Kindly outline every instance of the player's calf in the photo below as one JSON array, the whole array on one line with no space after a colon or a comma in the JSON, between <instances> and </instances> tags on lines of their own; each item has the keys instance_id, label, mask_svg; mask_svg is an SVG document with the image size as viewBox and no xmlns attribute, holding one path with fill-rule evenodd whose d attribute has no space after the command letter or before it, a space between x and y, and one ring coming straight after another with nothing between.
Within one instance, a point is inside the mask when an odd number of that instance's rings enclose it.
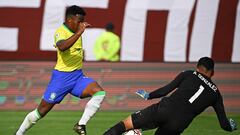
<instances>
[{"instance_id":1,"label":"player's calf","mask_svg":"<svg viewBox=\"0 0 240 135\"><path fill-rule=\"evenodd\" d=\"M22 135L30 128L38 121L41 117L39 114L38 110L36 108L35 110L29 113L28 113L20 127L16 133L16 135Z\"/></svg>"},{"instance_id":2,"label":"player's calf","mask_svg":"<svg viewBox=\"0 0 240 135\"><path fill-rule=\"evenodd\" d=\"M86 125L87 123L90 119L97 111L100 107L101 104L104 99L106 92L104 91L98 91L100 92L96 92L88 102L86 105L84 112L79 122L77 123L80 125Z\"/></svg>"},{"instance_id":3,"label":"player's calf","mask_svg":"<svg viewBox=\"0 0 240 135\"><path fill-rule=\"evenodd\" d=\"M91 98L86 105L85 110L84 108L84 112L80 120L74 127L74 131L75 131L80 135L86 135L86 130L85 126L90 119L97 111L100 107L100 106L103 101L106 94L106 92L104 91L99 91L95 93Z\"/></svg>"}]
</instances>

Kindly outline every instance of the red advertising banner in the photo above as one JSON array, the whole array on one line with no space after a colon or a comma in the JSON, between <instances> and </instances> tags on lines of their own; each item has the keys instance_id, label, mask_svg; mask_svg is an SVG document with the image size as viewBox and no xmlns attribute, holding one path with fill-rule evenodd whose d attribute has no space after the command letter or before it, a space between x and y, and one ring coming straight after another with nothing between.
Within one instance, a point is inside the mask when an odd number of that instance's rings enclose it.
<instances>
[{"instance_id":1,"label":"red advertising banner","mask_svg":"<svg viewBox=\"0 0 240 135\"><path fill-rule=\"evenodd\" d=\"M15 0L10 1L4 0L0 2L0 38L0 60L56 60L55 48L53 46L53 32L63 23L66 7L74 4L82 7L87 11L86 21L92 24L92 27L88 29L84 32L83 38L87 61L95 61L96 59L93 53L94 42L97 37L104 29L106 22L113 22L116 28L115 31L121 38L121 61L168 62L193 62L204 56L212 57L216 62L240 62L240 7L239 0L197 0L193 1L183 0L184 1L172 0L163 1L155 0L148 1L128 0L103 0L99 1L91 0L86 1L82 0L61 1L55 0L34 0L30 2L26 2Z\"/></svg>"}]
</instances>

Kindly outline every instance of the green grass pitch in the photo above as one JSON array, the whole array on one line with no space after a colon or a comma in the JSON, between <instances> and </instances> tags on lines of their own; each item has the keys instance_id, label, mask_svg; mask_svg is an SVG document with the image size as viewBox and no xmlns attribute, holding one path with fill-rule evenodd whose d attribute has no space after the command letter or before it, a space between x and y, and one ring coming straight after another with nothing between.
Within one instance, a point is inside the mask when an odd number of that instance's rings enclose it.
<instances>
[{"instance_id":1,"label":"green grass pitch","mask_svg":"<svg viewBox=\"0 0 240 135\"><path fill-rule=\"evenodd\" d=\"M51 111L46 117L41 120L33 127L29 131L26 135L76 135L72 129L73 125L77 122L82 114L82 112L78 111ZM240 135L240 130L231 133L223 131L220 127L217 119L215 114L205 113L195 118L193 122L185 131L182 135ZM104 131L117 122L122 119L129 115L132 112L122 111L99 111L89 122L87 126L88 135L102 135ZM0 135L13 135L13 134L19 126L27 113L29 113L25 111L0 111ZM237 121L238 125L240 124L240 114L230 114L229 117L231 117ZM155 130L150 130L152 131L146 131L142 133L145 135L153 135Z\"/></svg>"}]
</instances>

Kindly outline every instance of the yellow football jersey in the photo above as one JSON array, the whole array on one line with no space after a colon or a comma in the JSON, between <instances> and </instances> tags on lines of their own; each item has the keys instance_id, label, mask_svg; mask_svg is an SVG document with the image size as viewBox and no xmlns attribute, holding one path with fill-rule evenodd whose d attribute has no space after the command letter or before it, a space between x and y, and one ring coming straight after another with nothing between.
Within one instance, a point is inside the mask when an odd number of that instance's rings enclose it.
<instances>
[{"instance_id":1,"label":"yellow football jersey","mask_svg":"<svg viewBox=\"0 0 240 135\"><path fill-rule=\"evenodd\" d=\"M59 71L70 72L75 70L80 69L82 68L83 54L82 41L82 37L79 38L75 43L75 44L68 49L64 51L60 51L57 46L56 43L61 40L65 40L72 36L74 33L63 24L62 26L57 29L54 35L54 45L57 49L57 62L55 66L55 69Z\"/></svg>"}]
</instances>

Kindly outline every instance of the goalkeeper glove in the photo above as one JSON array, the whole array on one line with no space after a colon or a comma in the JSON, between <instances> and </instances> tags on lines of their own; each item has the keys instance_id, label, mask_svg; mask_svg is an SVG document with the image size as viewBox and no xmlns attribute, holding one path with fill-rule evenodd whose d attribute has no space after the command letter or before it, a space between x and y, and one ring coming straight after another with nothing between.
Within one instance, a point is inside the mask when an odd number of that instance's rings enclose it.
<instances>
[{"instance_id":1,"label":"goalkeeper glove","mask_svg":"<svg viewBox=\"0 0 240 135\"><path fill-rule=\"evenodd\" d=\"M136 94L140 96L146 100L148 100L149 97L149 93L144 90L138 90L137 89Z\"/></svg>"},{"instance_id":2,"label":"goalkeeper glove","mask_svg":"<svg viewBox=\"0 0 240 135\"><path fill-rule=\"evenodd\" d=\"M232 129L232 131L237 130L237 125L235 121L231 118L229 120L230 125Z\"/></svg>"}]
</instances>

